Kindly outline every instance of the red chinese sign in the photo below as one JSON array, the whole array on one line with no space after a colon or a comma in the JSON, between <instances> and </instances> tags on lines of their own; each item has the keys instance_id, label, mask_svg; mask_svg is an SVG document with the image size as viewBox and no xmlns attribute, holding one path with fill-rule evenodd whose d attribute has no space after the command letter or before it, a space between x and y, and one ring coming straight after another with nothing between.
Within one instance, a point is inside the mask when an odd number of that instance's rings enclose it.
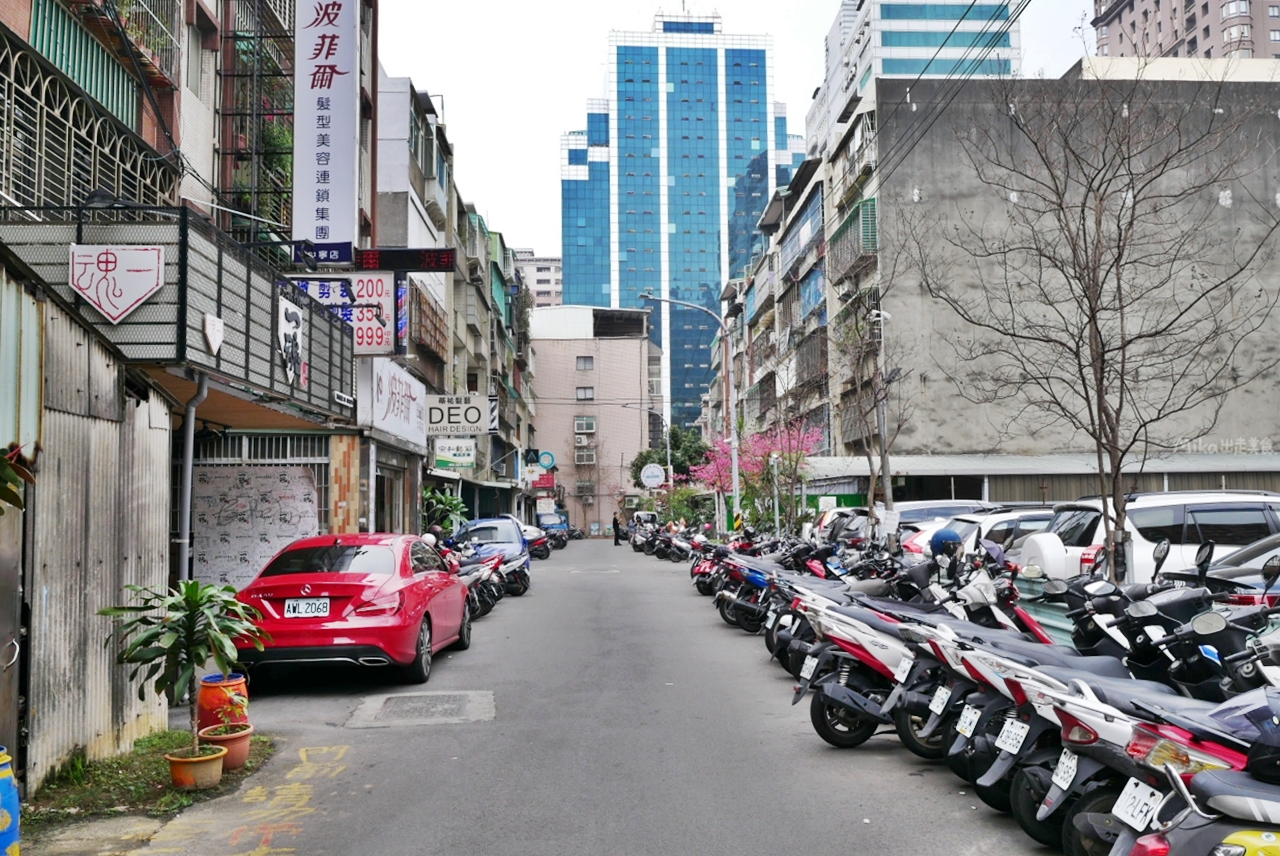
<instances>
[{"instance_id":1,"label":"red chinese sign","mask_svg":"<svg viewBox=\"0 0 1280 856\"><path fill-rule=\"evenodd\" d=\"M164 258L163 247L123 246L93 246L72 244L70 250L69 282L77 295L91 305L113 324L117 324L164 285Z\"/></svg>"}]
</instances>

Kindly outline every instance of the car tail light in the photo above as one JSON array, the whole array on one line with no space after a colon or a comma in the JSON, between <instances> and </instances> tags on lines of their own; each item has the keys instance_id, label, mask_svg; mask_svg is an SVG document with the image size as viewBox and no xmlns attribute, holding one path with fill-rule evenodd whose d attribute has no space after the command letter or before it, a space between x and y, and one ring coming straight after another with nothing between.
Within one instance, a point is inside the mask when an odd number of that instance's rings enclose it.
<instances>
[{"instance_id":1,"label":"car tail light","mask_svg":"<svg viewBox=\"0 0 1280 856\"><path fill-rule=\"evenodd\" d=\"M1280 599L1280 595L1272 594L1263 595L1259 594L1233 593L1228 596L1225 602L1231 605L1242 606L1256 606L1275 607Z\"/></svg>"},{"instance_id":2,"label":"car tail light","mask_svg":"<svg viewBox=\"0 0 1280 856\"><path fill-rule=\"evenodd\" d=\"M1061 737L1064 742L1079 745L1088 745L1098 742L1099 736L1096 731L1069 713L1060 708L1054 707L1061 726Z\"/></svg>"},{"instance_id":3,"label":"car tail light","mask_svg":"<svg viewBox=\"0 0 1280 856\"><path fill-rule=\"evenodd\" d=\"M1171 846L1168 840L1161 834L1156 833L1139 837L1130 851L1130 856L1168 856L1171 850Z\"/></svg>"},{"instance_id":4,"label":"car tail light","mask_svg":"<svg viewBox=\"0 0 1280 856\"><path fill-rule=\"evenodd\" d=\"M1100 555L1105 548L1101 545L1096 545L1087 548L1082 552L1080 560L1080 570L1081 574L1088 574L1097 562Z\"/></svg>"},{"instance_id":5,"label":"car tail light","mask_svg":"<svg viewBox=\"0 0 1280 856\"><path fill-rule=\"evenodd\" d=\"M1156 771L1163 771L1165 764L1169 764L1187 782L1197 773L1209 770L1241 769L1246 757L1220 747L1221 754L1239 755L1238 765L1233 760L1194 749L1179 741L1172 740L1151 728L1143 725L1134 726L1132 737L1126 747L1126 754Z\"/></svg>"},{"instance_id":6,"label":"car tail light","mask_svg":"<svg viewBox=\"0 0 1280 856\"><path fill-rule=\"evenodd\" d=\"M902 543L902 547L905 551L919 554L923 554L923 545L917 542L923 533L917 533L907 539Z\"/></svg>"},{"instance_id":7,"label":"car tail light","mask_svg":"<svg viewBox=\"0 0 1280 856\"><path fill-rule=\"evenodd\" d=\"M355 614L364 617L387 615L393 615L400 611L403 605L403 595L400 591L392 594L379 596L357 604L353 610Z\"/></svg>"}]
</instances>

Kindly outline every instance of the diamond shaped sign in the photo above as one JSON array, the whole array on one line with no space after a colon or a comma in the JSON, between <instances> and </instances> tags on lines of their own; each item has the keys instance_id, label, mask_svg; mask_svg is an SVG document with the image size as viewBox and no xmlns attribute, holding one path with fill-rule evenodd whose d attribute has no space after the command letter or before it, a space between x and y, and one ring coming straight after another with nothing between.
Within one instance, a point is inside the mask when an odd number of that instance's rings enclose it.
<instances>
[{"instance_id":1,"label":"diamond shaped sign","mask_svg":"<svg viewBox=\"0 0 1280 856\"><path fill-rule=\"evenodd\" d=\"M70 283L76 294L93 306L112 324L117 324L164 285L164 248L159 246L97 246L72 244L70 248Z\"/></svg>"}]
</instances>

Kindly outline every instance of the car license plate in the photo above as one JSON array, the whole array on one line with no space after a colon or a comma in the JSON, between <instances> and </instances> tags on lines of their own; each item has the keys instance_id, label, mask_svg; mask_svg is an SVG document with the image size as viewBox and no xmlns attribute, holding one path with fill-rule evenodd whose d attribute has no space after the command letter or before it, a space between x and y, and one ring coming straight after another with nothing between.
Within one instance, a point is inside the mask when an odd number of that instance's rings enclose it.
<instances>
[{"instance_id":1,"label":"car license plate","mask_svg":"<svg viewBox=\"0 0 1280 856\"><path fill-rule=\"evenodd\" d=\"M956 732L967 738L972 737L981 715L980 709L966 704L956 726Z\"/></svg>"},{"instance_id":2,"label":"car license plate","mask_svg":"<svg viewBox=\"0 0 1280 856\"><path fill-rule=\"evenodd\" d=\"M1131 778L1116 801L1111 813L1118 819L1138 832L1145 832L1149 827L1156 810L1163 798L1161 793L1135 778Z\"/></svg>"},{"instance_id":3,"label":"car license plate","mask_svg":"<svg viewBox=\"0 0 1280 856\"><path fill-rule=\"evenodd\" d=\"M929 709L932 713L940 715L944 712L950 700L952 693L950 687L942 686L937 689L929 705Z\"/></svg>"},{"instance_id":4,"label":"car license plate","mask_svg":"<svg viewBox=\"0 0 1280 856\"><path fill-rule=\"evenodd\" d=\"M901 683L906 680L911 670L914 663L914 658L910 656L904 656L900 661L894 673L894 679L897 683Z\"/></svg>"},{"instance_id":5,"label":"car license plate","mask_svg":"<svg viewBox=\"0 0 1280 856\"><path fill-rule=\"evenodd\" d=\"M329 617L330 605L329 598L292 598L285 600L284 616L288 618L293 617Z\"/></svg>"},{"instance_id":6,"label":"car license plate","mask_svg":"<svg viewBox=\"0 0 1280 856\"><path fill-rule=\"evenodd\" d=\"M772 629L776 623L778 618L778 613L775 611L770 611L766 619L765 624L766 629Z\"/></svg>"},{"instance_id":7,"label":"car license plate","mask_svg":"<svg viewBox=\"0 0 1280 856\"><path fill-rule=\"evenodd\" d=\"M1078 757L1069 749L1063 749L1052 779L1052 784L1064 790L1068 790L1074 782L1078 766Z\"/></svg>"},{"instance_id":8,"label":"car license plate","mask_svg":"<svg viewBox=\"0 0 1280 856\"><path fill-rule=\"evenodd\" d=\"M801 680L807 680L812 677L816 669L818 662L818 658L811 656L807 656L803 664L800 673Z\"/></svg>"},{"instance_id":9,"label":"car license plate","mask_svg":"<svg viewBox=\"0 0 1280 856\"><path fill-rule=\"evenodd\" d=\"M1020 751L1031 726L1016 719L1008 719L1005 723L996 742L997 748L1015 755Z\"/></svg>"}]
</instances>

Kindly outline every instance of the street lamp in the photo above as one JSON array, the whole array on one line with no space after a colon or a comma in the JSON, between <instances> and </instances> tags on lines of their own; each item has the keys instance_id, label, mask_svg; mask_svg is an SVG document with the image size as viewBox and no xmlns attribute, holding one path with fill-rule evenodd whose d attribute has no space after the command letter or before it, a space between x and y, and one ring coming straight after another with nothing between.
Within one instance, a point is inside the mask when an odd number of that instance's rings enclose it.
<instances>
[{"instance_id":1,"label":"street lamp","mask_svg":"<svg viewBox=\"0 0 1280 856\"><path fill-rule=\"evenodd\" d=\"M780 536L781 532L780 525L779 495L778 476L779 454L776 452L770 453L770 462L772 471L773 491L774 529L775 536Z\"/></svg>"},{"instance_id":2,"label":"street lamp","mask_svg":"<svg viewBox=\"0 0 1280 856\"><path fill-rule=\"evenodd\" d=\"M732 353L726 361L726 371L729 385L730 437L731 454L732 484L734 500L733 512L735 516L741 513L739 465L739 440L736 409L736 392L733 374ZM715 320L723 337L728 340L728 330L720 314L702 305L663 297L658 297L647 292L639 295L640 300L649 300L682 306L702 312Z\"/></svg>"},{"instance_id":3,"label":"street lamp","mask_svg":"<svg viewBox=\"0 0 1280 856\"><path fill-rule=\"evenodd\" d=\"M668 484L669 488L674 488L674 475L672 467L671 440L671 431L670 426L662 412L651 408L643 408L632 405L628 403L621 403L621 407L629 409L643 410L647 412L658 416L662 420L666 437L666 456L667 462Z\"/></svg>"}]
</instances>

